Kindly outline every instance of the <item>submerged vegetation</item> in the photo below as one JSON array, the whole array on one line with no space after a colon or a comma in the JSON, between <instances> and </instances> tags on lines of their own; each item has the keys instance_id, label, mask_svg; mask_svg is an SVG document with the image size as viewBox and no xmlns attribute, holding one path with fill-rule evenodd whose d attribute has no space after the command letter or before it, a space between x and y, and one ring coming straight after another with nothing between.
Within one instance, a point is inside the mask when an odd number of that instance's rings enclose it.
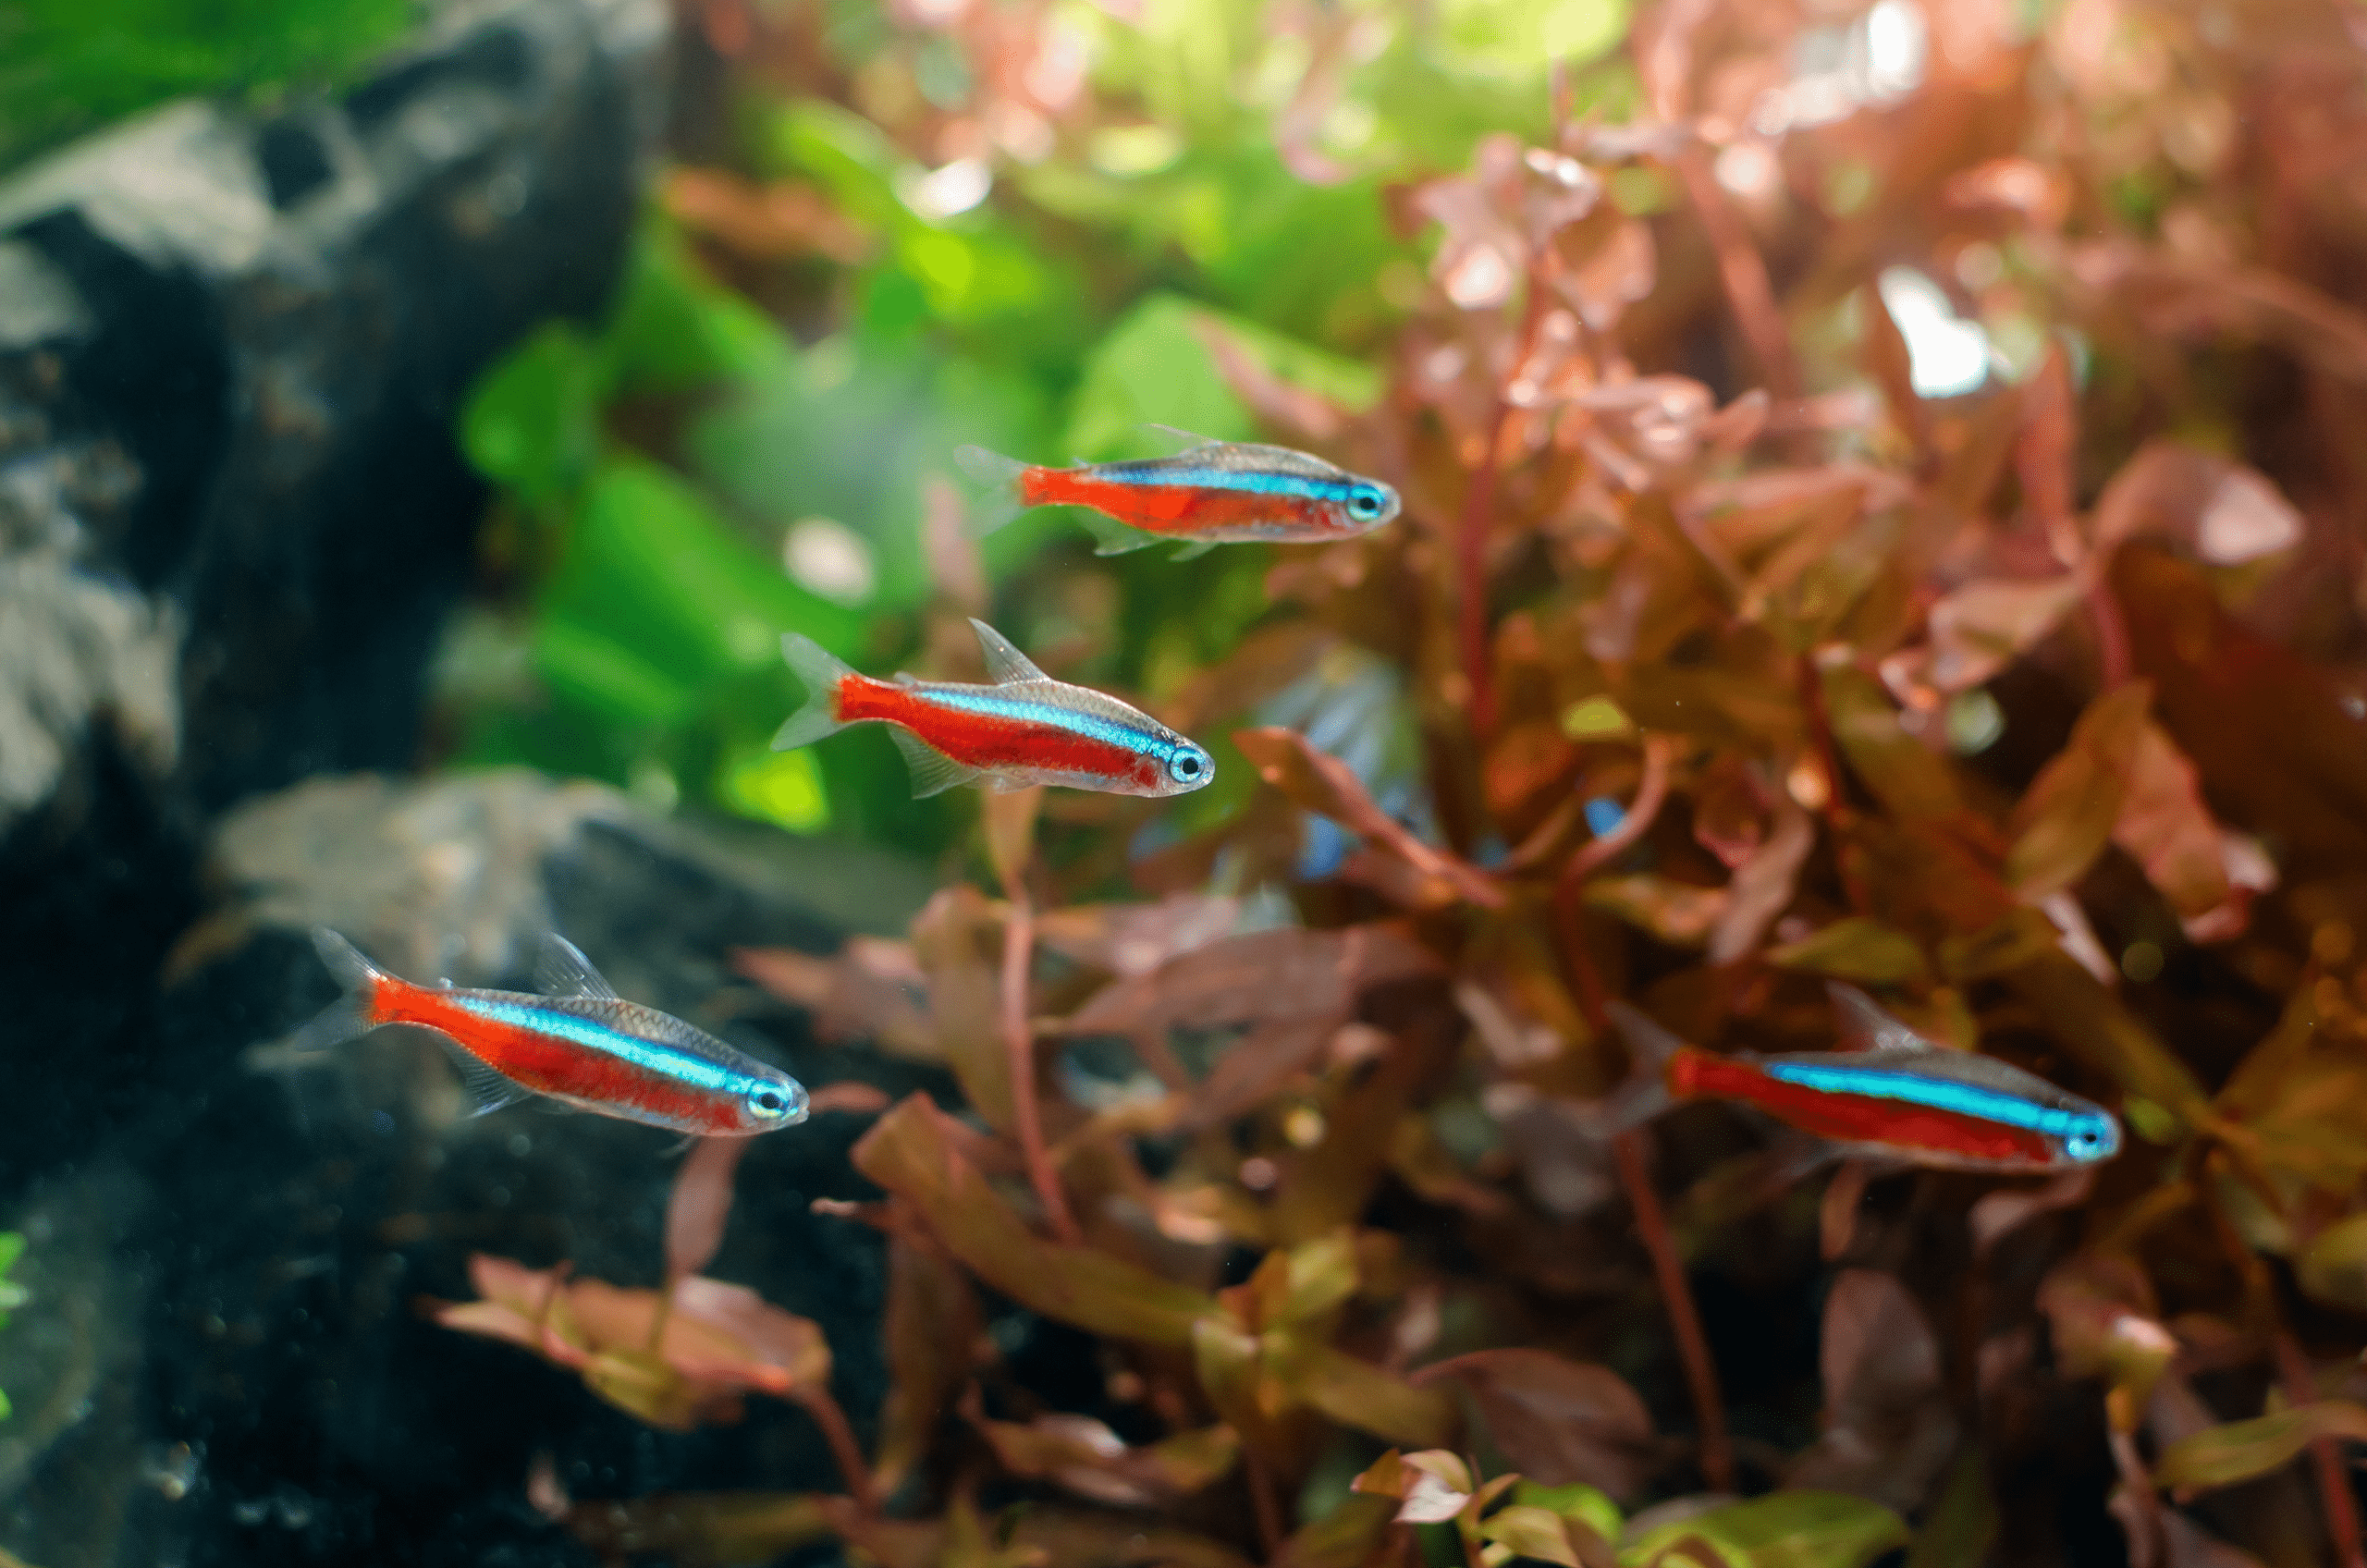
<instances>
[{"instance_id":1,"label":"submerged vegetation","mask_svg":"<svg viewBox=\"0 0 2367 1568\"><path fill-rule=\"evenodd\" d=\"M693 0L682 11L724 87L685 127L617 307L595 329L553 326L481 384L461 435L505 496L492 550L518 591L456 636L445 690L456 757L605 775L651 801L932 850L950 879L901 943L863 937L832 961L750 950L742 970L841 1035L950 1069L965 1109L914 1096L886 1111L854 1154L882 1196L843 1214L889 1236L891 1391L867 1453L825 1402L844 1492L541 1501L609 1555L751 1561L832 1534L881 1562L1139 1561L1322 1564L1428 1561L1809 1564L2361 1561L2349 1439L2367 1439L2359 1356L2367 1296L2367 610L2354 431L2367 378L2361 187L2331 172L2367 140L2361 51L2334 6L2279 4L2226 18L2119 0L2046 6L755 6ZM1629 1071L1609 1012L1618 998L1712 1049L1829 1049L1828 980L1865 986L1930 1040L2015 1062L2120 1112L2118 1157L2042 1182L1845 1160L1715 1105L1610 1134L1586 1111ZM877 736L774 754L767 741L801 695L774 648L792 630L862 668L975 680L967 616L987 615L1055 675L1122 690L1216 755L1215 785L1163 805L1055 791L913 799ZM1404 494L1393 526L1340 545L1105 557L1056 511L974 542L950 454L966 442L1046 462L1152 454L1149 423L1316 451ZM489 1258L452 1325L519 1339L654 1422L728 1419L742 1393L822 1391L828 1349L739 1288L695 1280L729 1194L693 1162L676 1196L675 1309ZM980 1325L1013 1305L1075 1329L1075 1363L1052 1389L1006 1365Z\"/></svg>"},{"instance_id":2,"label":"submerged vegetation","mask_svg":"<svg viewBox=\"0 0 2367 1568\"><path fill-rule=\"evenodd\" d=\"M713 1280L742 1144L701 1141L674 1177L658 1290L576 1276L570 1259L472 1258L473 1301L425 1304L446 1329L508 1341L655 1428L732 1425L760 1397L796 1403L834 1456L835 1489L577 1496L537 1465L528 1501L609 1562L757 1562L827 1541L887 1567L1556 1562L1586 1568L2366 1563L2354 1452L2367 1419L2367 48L2335 0L1772 5L1735 0L1442 0L1424 6L1271 0L677 0L684 52L670 152L607 312L542 328L477 383L455 436L495 489L480 601L448 631L435 678L436 766L521 765L616 783L650 809L855 839L932 862L942 885L902 937L733 953L740 976L944 1084L936 1097L831 1082L813 1109L876 1117L852 1155L873 1195L816 1207L885 1238L889 1392L875 1413L832 1393L833 1347L774 1280ZM1925 1042L2016 1068L2116 1117L2111 1158L2032 1176L1840 1153L1729 1103L1620 1120L1635 1013L1713 1057L1833 1050L1833 986L1861 987ZM1114 692L1208 750L1214 781L1164 801L1042 789L915 795L902 757L873 729L773 751L806 693L780 654L791 632L861 671L977 680L977 618L1056 678ZM1157 426L1301 448L1393 487L1403 513L1340 543L1102 555L1076 515L1036 508L983 537L963 446L1051 464L1159 455ZM375 0L251 13L270 45L158 50L141 84L82 92L63 12L0 72L0 132L24 146L173 90L329 74L387 24ZM1057 1349L1012 1354L1023 1316Z\"/></svg>"},{"instance_id":3,"label":"submerged vegetation","mask_svg":"<svg viewBox=\"0 0 2367 1568\"><path fill-rule=\"evenodd\" d=\"M24 1305L28 1298L23 1287L9 1280L6 1275L25 1251L25 1238L18 1232L0 1232L0 1329L7 1326L10 1311ZM5 1390L0 1390L0 1419L6 1419L12 1412Z\"/></svg>"}]
</instances>

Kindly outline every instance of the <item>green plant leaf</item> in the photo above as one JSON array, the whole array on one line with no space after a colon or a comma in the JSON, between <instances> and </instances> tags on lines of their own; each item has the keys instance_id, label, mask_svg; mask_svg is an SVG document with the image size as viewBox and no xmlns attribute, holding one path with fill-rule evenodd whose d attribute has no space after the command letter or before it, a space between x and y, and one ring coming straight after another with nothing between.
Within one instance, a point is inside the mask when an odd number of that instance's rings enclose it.
<instances>
[{"instance_id":1,"label":"green plant leaf","mask_svg":"<svg viewBox=\"0 0 2367 1568\"><path fill-rule=\"evenodd\" d=\"M1910 1533L1897 1514L1881 1505L1842 1494L1789 1489L1723 1507L1650 1530L1622 1551L1621 1562L1632 1568L1646 1568L1659 1562L1662 1550L1691 1537L1706 1540L1740 1568L1862 1568L1883 1553L1907 1543Z\"/></svg>"},{"instance_id":2,"label":"green plant leaf","mask_svg":"<svg viewBox=\"0 0 2367 1568\"><path fill-rule=\"evenodd\" d=\"M1805 938L1769 950L1764 957L1777 967L1870 983L1901 983L1922 978L1927 970L1920 947L1906 933L1862 916L1849 916L1826 925Z\"/></svg>"},{"instance_id":3,"label":"green plant leaf","mask_svg":"<svg viewBox=\"0 0 2367 1568\"><path fill-rule=\"evenodd\" d=\"M2164 1451L2153 1470L2156 1482L2189 1492L2232 1485L2263 1476L2288 1464L2316 1438L2328 1437L2367 1442L2367 1408L2350 1401L2328 1400L2292 1407L2255 1418L2210 1427L2176 1441Z\"/></svg>"}]
</instances>

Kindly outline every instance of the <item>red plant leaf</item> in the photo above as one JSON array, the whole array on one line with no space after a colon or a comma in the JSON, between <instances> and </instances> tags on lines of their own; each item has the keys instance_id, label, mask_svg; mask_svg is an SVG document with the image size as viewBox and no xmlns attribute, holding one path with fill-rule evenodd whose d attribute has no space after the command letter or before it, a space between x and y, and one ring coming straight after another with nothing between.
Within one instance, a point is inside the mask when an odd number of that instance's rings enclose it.
<instances>
[{"instance_id":1,"label":"red plant leaf","mask_svg":"<svg viewBox=\"0 0 2367 1568\"><path fill-rule=\"evenodd\" d=\"M1652 1472L1658 1447L1650 1418L1636 1390L1604 1366L1570 1361L1541 1350L1515 1347L1470 1353L1426 1366L1417 1377L1425 1385L1448 1378L1466 1389L1496 1445L1524 1476L1549 1486L1583 1482L1621 1500L1635 1497Z\"/></svg>"}]
</instances>

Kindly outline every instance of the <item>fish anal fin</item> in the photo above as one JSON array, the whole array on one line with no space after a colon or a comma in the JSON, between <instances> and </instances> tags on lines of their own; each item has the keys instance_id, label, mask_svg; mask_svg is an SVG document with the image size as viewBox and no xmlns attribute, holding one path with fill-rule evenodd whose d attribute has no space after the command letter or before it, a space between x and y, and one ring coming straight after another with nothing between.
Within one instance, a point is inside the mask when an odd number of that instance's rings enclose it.
<instances>
[{"instance_id":1,"label":"fish anal fin","mask_svg":"<svg viewBox=\"0 0 2367 1568\"><path fill-rule=\"evenodd\" d=\"M1149 547L1162 542L1162 536L1135 529L1098 513L1087 511L1084 518L1085 526L1097 542L1096 556L1114 556Z\"/></svg>"},{"instance_id":2,"label":"fish anal fin","mask_svg":"<svg viewBox=\"0 0 2367 1568\"><path fill-rule=\"evenodd\" d=\"M480 1116L523 1099L529 1092L493 1069L458 1044L439 1035L437 1039L457 1070L472 1105L472 1116Z\"/></svg>"},{"instance_id":3,"label":"fish anal fin","mask_svg":"<svg viewBox=\"0 0 2367 1568\"><path fill-rule=\"evenodd\" d=\"M1194 540L1182 545L1171 557L1171 561L1180 562L1194 559L1208 553L1215 547L1215 542L1208 540Z\"/></svg>"},{"instance_id":4,"label":"fish anal fin","mask_svg":"<svg viewBox=\"0 0 2367 1568\"><path fill-rule=\"evenodd\" d=\"M890 725L889 732L908 764L914 798L926 798L976 780L981 775L981 770L957 762L932 748L907 729Z\"/></svg>"},{"instance_id":5,"label":"fish anal fin","mask_svg":"<svg viewBox=\"0 0 2367 1568\"><path fill-rule=\"evenodd\" d=\"M973 618L970 621L982 647L989 680L996 685L1045 680L1049 678L1007 638L983 621Z\"/></svg>"},{"instance_id":6,"label":"fish anal fin","mask_svg":"<svg viewBox=\"0 0 2367 1568\"><path fill-rule=\"evenodd\" d=\"M580 949L555 932L546 934L537 956L534 976L535 986L546 995L556 997L579 997L613 1000L621 998Z\"/></svg>"}]
</instances>

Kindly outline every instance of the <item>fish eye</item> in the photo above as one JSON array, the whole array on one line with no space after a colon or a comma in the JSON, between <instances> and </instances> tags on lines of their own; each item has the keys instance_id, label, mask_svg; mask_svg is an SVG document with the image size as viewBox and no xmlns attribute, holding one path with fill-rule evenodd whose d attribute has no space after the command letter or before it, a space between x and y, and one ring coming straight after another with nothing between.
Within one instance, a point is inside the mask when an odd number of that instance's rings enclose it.
<instances>
[{"instance_id":1,"label":"fish eye","mask_svg":"<svg viewBox=\"0 0 2367 1568\"><path fill-rule=\"evenodd\" d=\"M1357 519L1369 520L1379 517L1384 509L1384 502L1381 495L1374 486L1357 486L1351 494L1348 502L1349 511Z\"/></svg>"},{"instance_id":2,"label":"fish eye","mask_svg":"<svg viewBox=\"0 0 2367 1568\"><path fill-rule=\"evenodd\" d=\"M767 1088L754 1096L753 1104L758 1113L770 1117L785 1114L789 1105L785 1097L776 1090Z\"/></svg>"},{"instance_id":3,"label":"fish eye","mask_svg":"<svg viewBox=\"0 0 2367 1568\"><path fill-rule=\"evenodd\" d=\"M1171 776L1180 782L1190 783L1199 781L1205 775L1207 770L1199 755L1192 752L1180 751L1170 760L1169 768Z\"/></svg>"}]
</instances>

